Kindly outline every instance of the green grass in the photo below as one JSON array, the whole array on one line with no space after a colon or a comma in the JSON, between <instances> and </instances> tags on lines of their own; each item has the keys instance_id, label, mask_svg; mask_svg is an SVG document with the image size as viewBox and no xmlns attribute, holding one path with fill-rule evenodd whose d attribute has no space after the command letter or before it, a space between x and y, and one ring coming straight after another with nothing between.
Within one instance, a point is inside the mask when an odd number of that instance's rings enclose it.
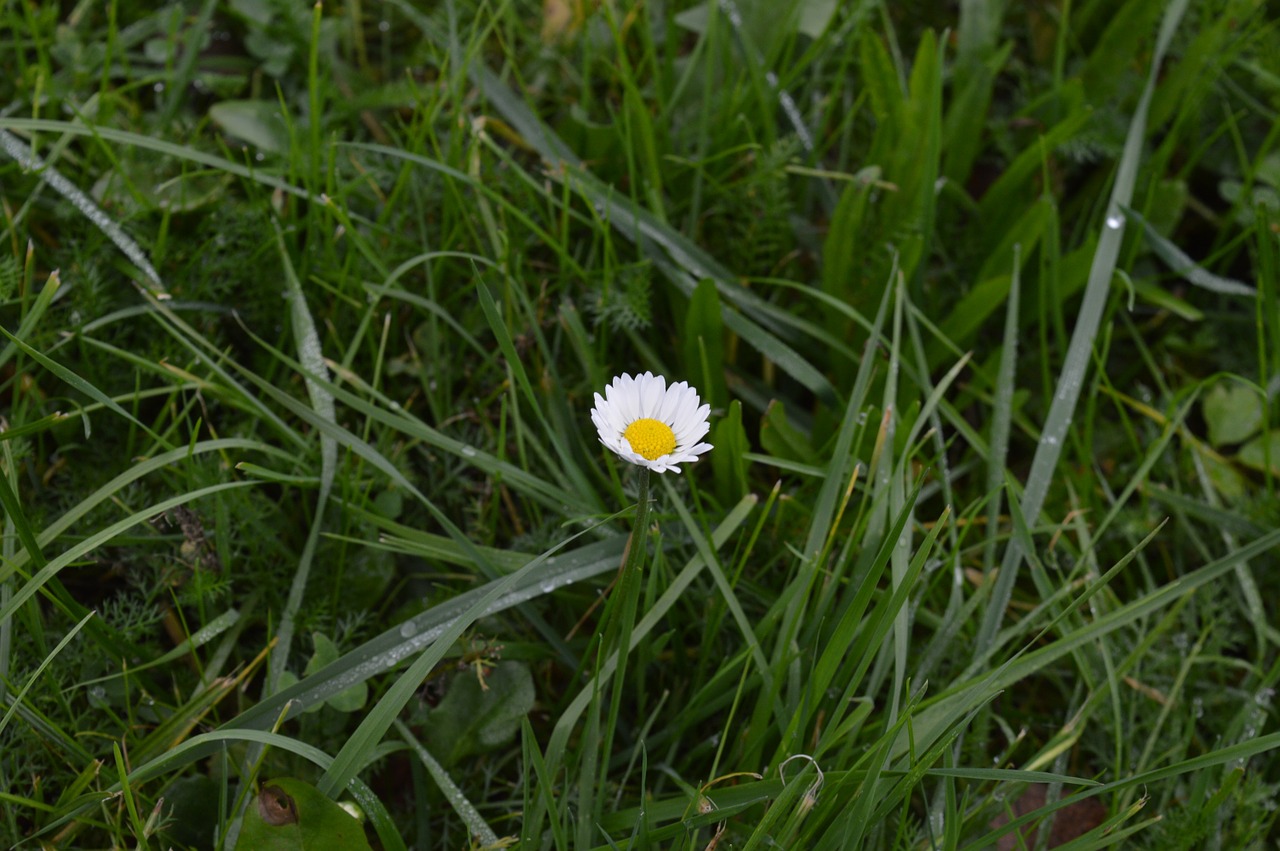
<instances>
[{"instance_id":1,"label":"green grass","mask_svg":"<svg viewBox=\"0 0 1280 851\"><path fill-rule=\"evenodd\" d=\"M360 809L373 848L700 849L1269 848L1278 840L1280 674L1280 33L1261 5L1240 0L958 4L797 3L593 4L575 0L461 5L372 0L311 7L281 0L156 4L114 0L105 4L0 3L0 510L0 841L30 847L231 848L260 780L292 776ZM692 383L712 406L711 452L680 475L641 476L598 444L588 411L612 376L649 370Z\"/></svg>"}]
</instances>

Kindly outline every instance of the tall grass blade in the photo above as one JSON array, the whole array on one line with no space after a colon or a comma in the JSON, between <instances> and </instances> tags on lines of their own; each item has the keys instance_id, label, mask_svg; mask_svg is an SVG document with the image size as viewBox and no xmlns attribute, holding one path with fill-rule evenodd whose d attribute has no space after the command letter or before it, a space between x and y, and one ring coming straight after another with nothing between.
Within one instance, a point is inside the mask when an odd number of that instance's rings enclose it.
<instances>
[{"instance_id":1,"label":"tall grass blade","mask_svg":"<svg viewBox=\"0 0 1280 851\"><path fill-rule=\"evenodd\" d=\"M1090 271L1083 302L1077 317L1065 360L1026 483L1021 504L1023 514L1033 523L1038 519L1054 475L1086 376L1093 347L1119 256L1124 229L1123 207L1131 203L1146 134L1147 113L1165 55L1188 4L1187 0L1172 0L1166 9L1157 39L1147 80L1131 121ZM987 651L1002 621L1024 554L1021 544L1014 539L1006 549L974 647L975 658Z\"/></svg>"},{"instance_id":2,"label":"tall grass blade","mask_svg":"<svg viewBox=\"0 0 1280 851\"><path fill-rule=\"evenodd\" d=\"M266 691L269 695L277 690L289 658L297 614L301 608L312 563L320 536L337 466L337 442L331 434L320 434L321 464L318 493L310 529L293 578L277 632L277 642L271 656ZM317 416L336 427L336 408L333 395L320 382L310 376L329 378L320 338L284 241L278 222L274 222L277 247L284 271L289 315L299 362L305 371L305 384L310 402Z\"/></svg>"},{"instance_id":3,"label":"tall grass blade","mask_svg":"<svg viewBox=\"0 0 1280 851\"><path fill-rule=\"evenodd\" d=\"M144 275L147 288L158 298L168 298L165 287L147 255L133 238L128 234L88 196L52 166L46 163L23 142L2 126L18 127L21 120L9 119L0 119L0 148L26 170L40 172L44 181L74 206L90 221L103 232Z\"/></svg>"}]
</instances>

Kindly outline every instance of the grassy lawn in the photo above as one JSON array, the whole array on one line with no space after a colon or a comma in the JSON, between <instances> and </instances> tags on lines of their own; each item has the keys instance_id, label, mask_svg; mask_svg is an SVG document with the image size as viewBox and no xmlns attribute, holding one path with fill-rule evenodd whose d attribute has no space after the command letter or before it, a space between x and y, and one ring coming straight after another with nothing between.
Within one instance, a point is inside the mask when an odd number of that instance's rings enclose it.
<instances>
[{"instance_id":1,"label":"grassy lawn","mask_svg":"<svg viewBox=\"0 0 1280 851\"><path fill-rule=\"evenodd\" d=\"M974 0L933 4L822 0L679 2L299 0L0 2L0 847L206 849L825 849L1274 849L1280 765L1280 203L1280 24L1258 0ZM710 410L707 452L664 473L628 461L592 411L615 377L649 372L693 387ZM644 437L675 446L689 430L672 420Z\"/></svg>"}]
</instances>

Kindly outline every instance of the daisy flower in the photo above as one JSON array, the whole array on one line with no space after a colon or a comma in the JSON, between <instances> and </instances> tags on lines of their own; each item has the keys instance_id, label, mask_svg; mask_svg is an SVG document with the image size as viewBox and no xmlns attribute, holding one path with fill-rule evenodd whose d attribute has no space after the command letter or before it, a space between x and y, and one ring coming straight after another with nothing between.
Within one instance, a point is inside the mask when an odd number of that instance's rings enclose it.
<instances>
[{"instance_id":1,"label":"daisy flower","mask_svg":"<svg viewBox=\"0 0 1280 851\"><path fill-rule=\"evenodd\" d=\"M709 444L697 442L709 431L708 416L710 405L700 403L698 392L682 381L666 386L666 378L647 372L634 377L626 374L616 377L605 389L604 398L597 392L591 415L601 443L627 461L660 473L668 471L680 472L679 464L693 461L713 447Z\"/></svg>"}]
</instances>

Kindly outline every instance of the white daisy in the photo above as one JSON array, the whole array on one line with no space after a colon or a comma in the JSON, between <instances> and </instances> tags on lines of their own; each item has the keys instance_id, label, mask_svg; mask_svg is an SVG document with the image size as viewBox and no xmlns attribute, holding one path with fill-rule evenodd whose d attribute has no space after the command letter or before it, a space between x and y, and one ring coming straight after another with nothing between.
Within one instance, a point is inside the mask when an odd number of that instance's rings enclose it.
<instances>
[{"instance_id":1,"label":"white daisy","mask_svg":"<svg viewBox=\"0 0 1280 851\"><path fill-rule=\"evenodd\" d=\"M694 461L713 446L698 442L709 430L708 416L710 405L701 404L698 392L682 381L666 387L666 378L647 372L639 376L619 375L605 389L604 398L597 392L591 415L601 443L625 460L660 473L668 471L680 472L679 464Z\"/></svg>"}]
</instances>

